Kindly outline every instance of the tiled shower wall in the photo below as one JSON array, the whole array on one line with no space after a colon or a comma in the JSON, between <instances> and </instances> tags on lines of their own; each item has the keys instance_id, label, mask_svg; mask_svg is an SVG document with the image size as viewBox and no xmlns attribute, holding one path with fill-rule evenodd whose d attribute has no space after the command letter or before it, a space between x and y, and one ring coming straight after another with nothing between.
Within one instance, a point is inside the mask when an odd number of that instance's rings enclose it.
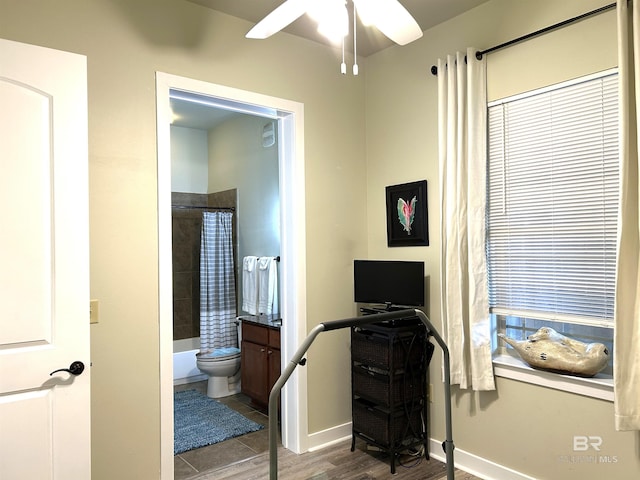
<instances>
[{"instance_id":1,"label":"tiled shower wall","mask_svg":"<svg viewBox=\"0 0 640 480\"><path fill-rule=\"evenodd\" d=\"M202 223L202 208L172 208L172 241L173 263L173 335L174 340L196 337L200 336L199 306L200 298L200 274L199 270L200 246L200 234ZM237 190L234 189L210 194L172 193L172 205L187 207L191 206L228 207L236 208L237 200ZM237 273L237 228L236 209L233 219L233 242Z\"/></svg>"}]
</instances>

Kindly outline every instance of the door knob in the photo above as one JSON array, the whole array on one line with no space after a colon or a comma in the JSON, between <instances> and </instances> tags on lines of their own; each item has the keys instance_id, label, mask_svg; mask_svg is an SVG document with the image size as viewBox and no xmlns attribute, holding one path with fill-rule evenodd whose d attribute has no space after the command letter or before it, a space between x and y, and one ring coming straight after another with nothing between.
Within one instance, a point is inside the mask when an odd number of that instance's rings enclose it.
<instances>
[{"instance_id":1,"label":"door knob","mask_svg":"<svg viewBox=\"0 0 640 480\"><path fill-rule=\"evenodd\" d=\"M49 374L51 377L54 373L61 372L67 372L75 376L80 375L84 370L85 367L82 361L74 361L70 366L69 368L66 368L55 370Z\"/></svg>"}]
</instances>

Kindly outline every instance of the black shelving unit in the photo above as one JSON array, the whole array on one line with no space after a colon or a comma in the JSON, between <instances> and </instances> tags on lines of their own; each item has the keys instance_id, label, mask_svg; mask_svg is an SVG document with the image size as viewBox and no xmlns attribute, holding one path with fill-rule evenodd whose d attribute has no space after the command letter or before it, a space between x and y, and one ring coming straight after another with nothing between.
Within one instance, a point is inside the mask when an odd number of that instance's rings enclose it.
<instances>
[{"instance_id":1,"label":"black shelving unit","mask_svg":"<svg viewBox=\"0 0 640 480\"><path fill-rule=\"evenodd\" d=\"M424 454L428 459L428 430L427 367L434 349L428 338L426 330L418 317L410 317L390 322L376 323L351 328L352 413L352 452L355 448L355 440L359 438L389 454L391 473L395 473L396 461L401 452L424 446Z\"/></svg>"}]
</instances>

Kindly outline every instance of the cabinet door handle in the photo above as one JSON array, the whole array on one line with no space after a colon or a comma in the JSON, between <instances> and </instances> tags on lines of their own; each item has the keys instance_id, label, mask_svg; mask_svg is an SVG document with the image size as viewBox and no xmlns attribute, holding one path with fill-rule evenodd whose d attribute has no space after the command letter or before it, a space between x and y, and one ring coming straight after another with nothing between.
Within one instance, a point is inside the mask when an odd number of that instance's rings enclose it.
<instances>
[{"instance_id":1,"label":"cabinet door handle","mask_svg":"<svg viewBox=\"0 0 640 480\"><path fill-rule=\"evenodd\" d=\"M262 348L260 350L262 353L266 351L264 350L266 349Z\"/></svg>"}]
</instances>

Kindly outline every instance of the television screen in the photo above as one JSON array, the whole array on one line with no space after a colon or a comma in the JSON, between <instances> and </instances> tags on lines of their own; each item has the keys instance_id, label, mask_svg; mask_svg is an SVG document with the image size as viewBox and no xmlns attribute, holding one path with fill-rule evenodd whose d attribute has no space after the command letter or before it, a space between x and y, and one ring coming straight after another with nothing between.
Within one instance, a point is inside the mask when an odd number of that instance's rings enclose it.
<instances>
[{"instance_id":1,"label":"television screen","mask_svg":"<svg viewBox=\"0 0 640 480\"><path fill-rule=\"evenodd\" d=\"M354 260L354 301L358 303L374 303L401 306L424 306L424 293L425 287L424 262L412 261L387 261L365 260Z\"/></svg>"}]
</instances>

